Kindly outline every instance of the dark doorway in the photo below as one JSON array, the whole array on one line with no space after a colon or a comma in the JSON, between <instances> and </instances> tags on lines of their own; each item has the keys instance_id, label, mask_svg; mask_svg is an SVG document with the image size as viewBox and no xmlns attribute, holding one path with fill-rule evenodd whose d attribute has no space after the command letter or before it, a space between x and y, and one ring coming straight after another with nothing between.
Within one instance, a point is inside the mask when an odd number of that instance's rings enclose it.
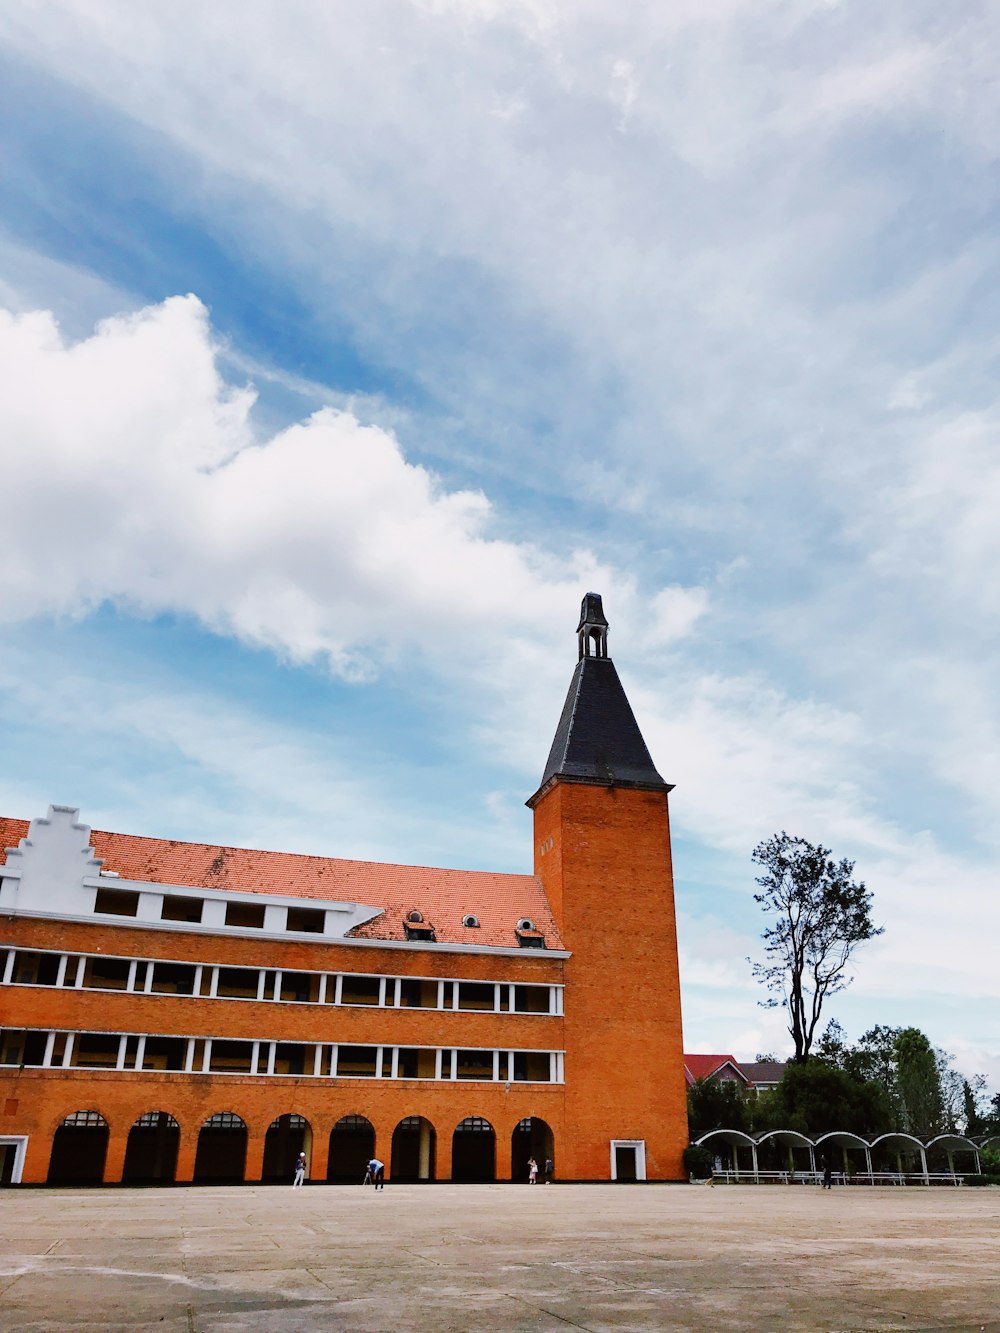
<instances>
[{"instance_id":1,"label":"dark doorway","mask_svg":"<svg viewBox=\"0 0 1000 1333\"><path fill-rule=\"evenodd\" d=\"M47 1183L77 1185L102 1184L109 1136L108 1124L97 1111L78 1111L66 1117L55 1133L51 1152Z\"/></svg>"},{"instance_id":2,"label":"dark doorway","mask_svg":"<svg viewBox=\"0 0 1000 1333\"><path fill-rule=\"evenodd\" d=\"M129 1132L121 1182L132 1184L161 1184L174 1182L180 1135L178 1122L169 1114L163 1111L153 1111L144 1114L137 1119Z\"/></svg>"},{"instance_id":3,"label":"dark doorway","mask_svg":"<svg viewBox=\"0 0 1000 1333\"><path fill-rule=\"evenodd\" d=\"M375 1129L365 1116L352 1114L342 1117L333 1127L330 1135L327 1180L332 1183L347 1184L360 1184L364 1180L367 1164L375 1154Z\"/></svg>"},{"instance_id":4,"label":"dark doorway","mask_svg":"<svg viewBox=\"0 0 1000 1333\"><path fill-rule=\"evenodd\" d=\"M637 1151L635 1146L617 1144L615 1148L616 1181L621 1182L638 1180L637 1159Z\"/></svg>"},{"instance_id":5,"label":"dark doorway","mask_svg":"<svg viewBox=\"0 0 1000 1333\"><path fill-rule=\"evenodd\" d=\"M272 1122L265 1137L261 1182L292 1184L295 1173L295 1163L300 1152L306 1152L307 1164L311 1154L311 1131L308 1121L300 1115L293 1113L283 1115Z\"/></svg>"},{"instance_id":6,"label":"dark doorway","mask_svg":"<svg viewBox=\"0 0 1000 1333\"><path fill-rule=\"evenodd\" d=\"M521 1120L515 1128L512 1135L512 1181L528 1182L528 1160L533 1157L538 1167L538 1182L545 1180L545 1164L547 1160L554 1160L554 1140L552 1130L545 1121L537 1117L529 1117Z\"/></svg>"},{"instance_id":7,"label":"dark doorway","mask_svg":"<svg viewBox=\"0 0 1000 1333\"><path fill-rule=\"evenodd\" d=\"M490 1122L481 1117L471 1116L463 1120L454 1130L452 1150L452 1180L458 1182L486 1182L495 1180L496 1139L494 1130Z\"/></svg>"},{"instance_id":8,"label":"dark doorway","mask_svg":"<svg viewBox=\"0 0 1000 1333\"><path fill-rule=\"evenodd\" d=\"M12 1183L17 1147L14 1143L0 1143L0 1185L8 1185Z\"/></svg>"},{"instance_id":9,"label":"dark doorway","mask_svg":"<svg viewBox=\"0 0 1000 1333\"><path fill-rule=\"evenodd\" d=\"M241 1117L235 1113L221 1112L210 1117L201 1128L198 1140L193 1179L195 1183L232 1184L244 1181L247 1146L247 1128Z\"/></svg>"},{"instance_id":10,"label":"dark doorway","mask_svg":"<svg viewBox=\"0 0 1000 1333\"><path fill-rule=\"evenodd\" d=\"M394 1181L415 1182L429 1181L435 1179L436 1133L432 1124L423 1117L411 1116L403 1119L394 1130L391 1150L390 1179Z\"/></svg>"}]
</instances>

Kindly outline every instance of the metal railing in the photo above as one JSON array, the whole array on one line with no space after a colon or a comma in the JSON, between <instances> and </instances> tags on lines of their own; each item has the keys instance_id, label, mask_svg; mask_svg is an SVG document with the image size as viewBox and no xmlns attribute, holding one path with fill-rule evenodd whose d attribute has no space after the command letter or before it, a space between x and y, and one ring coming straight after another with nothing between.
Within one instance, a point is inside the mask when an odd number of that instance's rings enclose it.
<instances>
[{"instance_id":1,"label":"metal railing","mask_svg":"<svg viewBox=\"0 0 1000 1333\"><path fill-rule=\"evenodd\" d=\"M934 1185L963 1186L966 1173L936 1172L863 1171L845 1173L834 1171L831 1177L833 1185L902 1186L914 1185L927 1186ZM823 1171L751 1170L736 1171L729 1169L713 1172L712 1181L717 1184L755 1184L822 1185Z\"/></svg>"}]
</instances>

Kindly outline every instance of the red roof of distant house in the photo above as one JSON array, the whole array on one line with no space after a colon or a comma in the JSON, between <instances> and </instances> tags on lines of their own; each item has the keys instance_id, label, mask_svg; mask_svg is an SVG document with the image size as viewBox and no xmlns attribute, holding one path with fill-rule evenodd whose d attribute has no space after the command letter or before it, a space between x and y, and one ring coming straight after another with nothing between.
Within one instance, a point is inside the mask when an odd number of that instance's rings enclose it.
<instances>
[{"instance_id":1,"label":"red roof of distant house","mask_svg":"<svg viewBox=\"0 0 1000 1333\"><path fill-rule=\"evenodd\" d=\"M688 1086L698 1080L711 1077L728 1065L731 1066L736 1079L745 1083L751 1082L744 1074L734 1056L730 1054L684 1054L684 1060L686 1081Z\"/></svg>"},{"instance_id":2,"label":"red roof of distant house","mask_svg":"<svg viewBox=\"0 0 1000 1333\"><path fill-rule=\"evenodd\" d=\"M542 886L534 876L389 864L201 844L93 830L90 843L107 870L117 871L122 878L198 888L361 903L386 909L381 916L352 930L352 937L401 941L406 938L403 921L409 911L419 911L439 942L484 946L518 948L517 923L526 917L532 920L550 949L563 947ZM15 847L28 832L28 821L0 817L0 848ZM463 916L477 916L480 927L463 926Z\"/></svg>"}]
</instances>

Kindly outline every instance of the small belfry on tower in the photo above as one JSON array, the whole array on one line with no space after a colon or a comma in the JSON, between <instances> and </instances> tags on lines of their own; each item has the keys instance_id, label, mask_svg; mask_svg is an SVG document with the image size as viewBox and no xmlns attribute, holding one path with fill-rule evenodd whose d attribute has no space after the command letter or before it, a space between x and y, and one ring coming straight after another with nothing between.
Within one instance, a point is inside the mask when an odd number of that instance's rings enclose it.
<instances>
[{"instance_id":1,"label":"small belfry on tower","mask_svg":"<svg viewBox=\"0 0 1000 1333\"><path fill-rule=\"evenodd\" d=\"M579 644L579 656L581 660L585 657L592 656L606 659L608 655L607 641L609 624L604 614L601 594L587 593L582 599L580 620L577 629Z\"/></svg>"},{"instance_id":2,"label":"small belfry on tower","mask_svg":"<svg viewBox=\"0 0 1000 1333\"><path fill-rule=\"evenodd\" d=\"M659 774L650 755L608 650L609 623L604 613L601 595L591 592L584 596L577 630L579 655L539 787L526 803L532 808L553 781L594 783L666 791L673 789Z\"/></svg>"}]
</instances>

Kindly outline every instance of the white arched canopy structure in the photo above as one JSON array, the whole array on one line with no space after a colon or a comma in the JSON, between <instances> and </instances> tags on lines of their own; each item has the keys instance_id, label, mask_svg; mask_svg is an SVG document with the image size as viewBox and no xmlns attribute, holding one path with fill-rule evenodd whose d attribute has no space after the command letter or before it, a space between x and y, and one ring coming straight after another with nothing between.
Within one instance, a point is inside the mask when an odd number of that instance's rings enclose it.
<instances>
[{"instance_id":1,"label":"white arched canopy structure","mask_svg":"<svg viewBox=\"0 0 1000 1333\"><path fill-rule=\"evenodd\" d=\"M815 1142L816 1149L821 1155L839 1153L842 1163L842 1171L845 1179L852 1174L849 1155L850 1151L863 1152L866 1173L870 1176L872 1171L872 1164L870 1146L864 1138L847 1131L832 1131L819 1137Z\"/></svg>"},{"instance_id":2,"label":"white arched canopy structure","mask_svg":"<svg viewBox=\"0 0 1000 1333\"><path fill-rule=\"evenodd\" d=\"M949 1174L955 1178L954 1153L971 1153L975 1163L975 1173L979 1175L981 1168L978 1147L972 1140L964 1136L955 1134L942 1134L927 1142L925 1152L930 1155L935 1149L943 1150L947 1158Z\"/></svg>"},{"instance_id":3,"label":"white arched canopy structure","mask_svg":"<svg viewBox=\"0 0 1000 1333\"><path fill-rule=\"evenodd\" d=\"M739 1181L808 1180L810 1175L818 1177L817 1158L830 1160L834 1154L842 1161L842 1182L903 1184L962 1183L966 1172L955 1171L955 1154L969 1154L977 1176L981 1171L980 1150L1000 1142L1000 1136L989 1136L977 1141L959 1134L940 1134L925 1144L913 1135L898 1131L883 1134L870 1142L850 1131L830 1131L814 1139L792 1129L775 1129L756 1138L740 1130L717 1128L700 1137L695 1144L709 1148L716 1156L715 1174ZM928 1156L944 1155L948 1164L947 1171L929 1169ZM904 1158L916 1159L917 1170L905 1162ZM859 1154L863 1156L863 1165L856 1160Z\"/></svg>"},{"instance_id":4,"label":"white arched canopy structure","mask_svg":"<svg viewBox=\"0 0 1000 1333\"><path fill-rule=\"evenodd\" d=\"M898 1132L892 1132L881 1136L872 1141L871 1146L872 1151L877 1153L880 1148L887 1152L893 1153L896 1159L898 1176L901 1184L905 1179L906 1173L903 1166L903 1152L916 1153L919 1157L924 1183L929 1184L929 1175L925 1149L920 1140L909 1134Z\"/></svg>"},{"instance_id":5,"label":"white arched canopy structure","mask_svg":"<svg viewBox=\"0 0 1000 1333\"><path fill-rule=\"evenodd\" d=\"M719 1155L719 1150L724 1146L729 1149L729 1156L732 1164L731 1169L735 1179L739 1180L742 1176L758 1180L758 1166L755 1140L743 1131L728 1129L718 1129L709 1132L696 1141L697 1146L704 1146ZM745 1168L741 1173L738 1153L741 1148L749 1151L751 1162L749 1173Z\"/></svg>"},{"instance_id":6,"label":"white arched canopy structure","mask_svg":"<svg viewBox=\"0 0 1000 1333\"><path fill-rule=\"evenodd\" d=\"M786 1129L777 1129L760 1136L757 1141L758 1158L761 1150L775 1152L779 1157L784 1157L789 1174L793 1175L802 1169L801 1165L797 1165L794 1154L796 1148L804 1149L808 1160L807 1170L815 1175L816 1165L813 1141L797 1131Z\"/></svg>"}]
</instances>

